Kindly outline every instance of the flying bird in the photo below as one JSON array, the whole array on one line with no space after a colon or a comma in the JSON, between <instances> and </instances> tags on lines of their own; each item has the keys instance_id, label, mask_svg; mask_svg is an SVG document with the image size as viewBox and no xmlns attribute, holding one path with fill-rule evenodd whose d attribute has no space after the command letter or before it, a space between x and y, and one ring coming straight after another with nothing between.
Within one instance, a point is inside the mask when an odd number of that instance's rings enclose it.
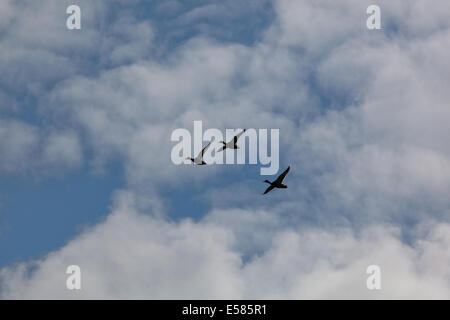
<instances>
[{"instance_id":1,"label":"flying bird","mask_svg":"<svg viewBox=\"0 0 450 320\"><path fill-rule=\"evenodd\" d=\"M235 136L234 137L232 140L227 143L223 142L225 141L219 141L224 145L216 152L220 152L228 148L229 149L239 149L239 146L236 145L237 141L242 134L247 130L245 129Z\"/></svg>"},{"instance_id":2,"label":"flying bird","mask_svg":"<svg viewBox=\"0 0 450 320\"><path fill-rule=\"evenodd\" d=\"M270 184L270 186L265 190L264 194L266 194L275 188L287 188L287 185L283 184L283 181L285 177L289 171L290 169L290 165L283 173L279 175L279 176L275 181L271 182L268 180L263 181Z\"/></svg>"},{"instance_id":3,"label":"flying bird","mask_svg":"<svg viewBox=\"0 0 450 320\"><path fill-rule=\"evenodd\" d=\"M204 154L210 146L211 144L211 142L209 142L202 150L197 156L195 159L193 158L188 157L185 159L190 160L195 164L200 165L206 165L207 163L203 160L203 156Z\"/></svg>"}]
</instances>

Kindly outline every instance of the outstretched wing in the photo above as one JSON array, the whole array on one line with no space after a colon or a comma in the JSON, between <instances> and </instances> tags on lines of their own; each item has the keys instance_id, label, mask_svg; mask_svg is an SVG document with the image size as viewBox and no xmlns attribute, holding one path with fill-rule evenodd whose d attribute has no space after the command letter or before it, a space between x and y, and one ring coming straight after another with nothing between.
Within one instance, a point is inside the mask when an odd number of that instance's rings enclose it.
<instances>
[{"instance_id":1,"label":"outstretched wing","mask_svg":"<svg viewBox=\"0 0 450 320\"><path fill-rule=\"evenodd\" d=\"M281 183L282 183L285 177L289 171L290 170L290 166L281 174L280 175L276 180L274 183L276 184Z\"/></svg>"},{"instance_id":2,"label":"outstretched wing","mask_svg":"<svg viewBox=\"0 0 450 320\"><path fill-rule=\"evenodd\" d=\"M272 190L273 188L274 190L274 186L272 185L271 185L265 190L264 194L266 194Z\"/></svg>"},{"instance_id":3,"label":"outstretched wing","mask_svg":"<svg viewBox=\"0 0 450 320\"><path fill-rule=\"evenodd\" d=\"M202 158L204 154L210 146L211 144L211 142L210 142L202 149L201 154Z\"/></svg>"},{"instance_id":4,"label":"outstretched wing","mask_svg":"<svg viewBox=\"0 0 450 320\"><path fill-rule=\"evenodd\" d=\"M237 141L242 134L245 133L246 129L245 129L242 131L233 138L234 139L234 143L235 145Z\"/></svg>"},{"instance_id":5,"label":"outstretched wing","mask_svg":"<svg viewBox=\"0 0 450 320\"><path fill-rule=\"evenodd\" d=\"M223 146L216 151L219 152L220 152L226 149L226 146Z\"/></svg>"}]
</instances>

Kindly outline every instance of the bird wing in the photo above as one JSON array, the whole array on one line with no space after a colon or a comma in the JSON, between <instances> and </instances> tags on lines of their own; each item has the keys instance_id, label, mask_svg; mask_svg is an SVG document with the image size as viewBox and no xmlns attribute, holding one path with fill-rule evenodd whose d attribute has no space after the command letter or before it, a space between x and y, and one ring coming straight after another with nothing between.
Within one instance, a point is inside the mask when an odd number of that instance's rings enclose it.
<instances>
[{"instance_id":1,"label":"bird wing","mask_svg":"<svg viewBox=\"0 0 450 320\"><path fill-rule=\"evenodd\" d=\"M201 154L202 158L204 154L210 146L211 144L211 142L210 142L202 149Z\"/></svg>"},{"instance_id":2,"label":"bird wing","mask_svg":"<svg viewBox=\"0 0 450 320\"><path fill-rule=\"evenodd\" d=\"M219 148L217 152L220 152L226 149L226 146L221 146L223 147Z\"/></svg>"},{"instance_id":3,"label":"bird wing","mask_svg":"<svg viewBox=\"0 0 450 320\"><path fill-rule=\"evenodd\" d=\"M272 185L271 185L265 190L264 194L266 194L272 190L273 188L274 190L274 186Z\"/></svg>"},{"instance_id":4,"label":"bird wing","mask_svg":"<svg viewBox=\"0 0 450 320\"><path fill-rule=\"evenodd\" d=\"M246 130L245 128L243 131L242 131L233 138L234 140L235 145L236 143L239 138Z\"/></svg>"},{"instance_id":5,"label":"bird wing","mask_svg":"<svg viewBox=\"0 0 450 320\"><path fill-rule=\"evenodd\" d=\"M290 166L281 174L280 175L276 180L274 183L276 184L278 183L282 183L285 177L289 171L290 170Z\"/></svg>"}]
</instances>

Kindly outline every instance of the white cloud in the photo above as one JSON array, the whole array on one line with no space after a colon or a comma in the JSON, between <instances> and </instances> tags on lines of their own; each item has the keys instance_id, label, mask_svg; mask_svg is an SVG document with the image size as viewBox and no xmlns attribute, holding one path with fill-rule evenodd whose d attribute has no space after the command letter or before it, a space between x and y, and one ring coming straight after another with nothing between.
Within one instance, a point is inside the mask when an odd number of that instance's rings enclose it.
<instances>
[{"instance_id":1,"label":"white cloud","mask_svg":"<svg viewBox=\"0 0 450 320\"><path fill-rule=\"evenodd\" d=\"M357 235L347 229L340 229L329 232L316 229L300 232L294 228L279 230L270 234L247 212L241 211L239 215L225 211L197 223L187 220L174 223L135 213L129 198L121 201L121 207L107 217L106 221L84 232L61 249L36 262L18 264L1 270L2 298L24 299L73 298L117 299L180 298L190 299L247 298L356 298L360 299L433 298L448 299L450 295L449 265L450 226L443 223L434 225L428 230L429 234L409 247L398 240L398 230L383 227L367 228ZM237 237L236 231L247 227L256 239L267 237L264 251L244 263L242 259L242 248L236 247L237 241L244 245L248 238ZM66 267L73 264L80 265L82 272L82 291L70 291L65 288ZM382 291L371 291L366 288L366 268L373 264L379 265L382 273ZM232 215L232 225L227 226L219 222L228 214Z\"/></svg>"},{"instance_id":2,"label":"white cloud","mask_svg":"<svg viewBox=\"0 0 450 320\"><path fill-rule=\"evenodd\" d=\"M448 1L436 1L431 9L426 1L381 2L383 32L369 32L365 27L365 3L360 1L320 2L310 3L284 0L276 1L274 22L254 45L221 43L200 35L189 40L162 59L155 59L148 53L157 34L150 23L127 18L112 22L110 28L88 28L82 37L69 38L65 32L57 31L47 5L33 12L36 21L53 21L35 40L27 34L31 21L17 21L18 26L1 44L0 64L8 75L0 83L16 93L23 87L38 97L39 112L71 130L52 134L17 120L0 122L0 150L7 155L0 162L2 170L26 170L31 153L42 152L43 163L81 165L83 147L92 149L95 167L117 157L124 163L128 191L138 203L115 208L106 221L81 234L58 251L36 263L38 268L29 276L27 263L2 269L3 296L17 298L61 297L106 298L349 298L449 298L448 267L450 164L448 89L450 70L447 57L450 42ZM270 200L257 198L249 186L224 187L213 178L223 175L222 168L175 167L170 161L170 132L177 127L191 128L193 120L203 120L205 127L281 128L281 161L292 165L287 191L272 194ZM174 222L138 214L133 206L150 208L153 216L164 216L165 206L159 189L171 191L201 182L205 185L205 197L214 209L199 222ZM85 287L81 293L68 292L64 287L65 266L78 262L85 272ZM383 267L383 290L378 293L365 289L365 267L375 263ZM82 63L70 59L71 42L79 48L75 55L99 58L99 72L76 72ZM407 229L427 224L430 218L438 221L425 235L407 234L414 238L410 247L400 240ZM204 7L183 16L187 20L217 12L216 8ZM89 22L96 26L93 13L104 11L103 2L87 12ZM14 101L14 97L0 96L2 102ZM77 135L85 137L81 146ZM44 90L51 83L50 93ZM229 209L241 205L244 209Z\"/></svg>"}]
</instances>

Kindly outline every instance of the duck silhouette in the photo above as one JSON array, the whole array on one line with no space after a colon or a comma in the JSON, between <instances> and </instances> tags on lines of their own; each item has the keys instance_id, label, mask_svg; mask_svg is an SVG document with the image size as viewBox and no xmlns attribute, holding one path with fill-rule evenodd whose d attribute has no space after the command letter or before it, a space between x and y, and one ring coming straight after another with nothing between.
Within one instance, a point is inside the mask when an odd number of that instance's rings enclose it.
<instances>
[{"instance_id":1,"label":"duck silhouette","mask_svg":"<svg viewBox=\"0 0 450 320\"><path fill-rule=\"evenodd\" d=\"M283 181L290 169L290 165L284 172L279 175L277 179L272 182L271 182L268 180L263 181L267 183L271 185L265 190L266 191L262 194L266 194L275 188L287 188L287 185L283 184Z\"/></svg>"}]
</instances>

